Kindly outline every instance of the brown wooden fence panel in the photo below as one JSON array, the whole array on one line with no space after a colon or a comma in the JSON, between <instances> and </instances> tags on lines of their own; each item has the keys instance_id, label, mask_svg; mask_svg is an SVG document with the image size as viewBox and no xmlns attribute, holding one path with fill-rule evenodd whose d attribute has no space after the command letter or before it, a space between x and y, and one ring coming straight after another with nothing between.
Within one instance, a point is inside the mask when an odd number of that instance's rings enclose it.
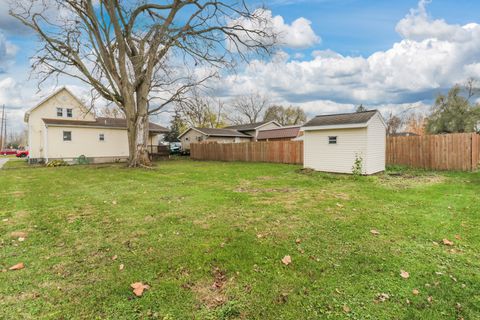
<instances>
[{"instance_id":1,"label":"brown wooden fence panel","mask_svg":"<svg viewBox=\"0 0 480 320\"><path fill-rule=\"evenodd\" d=\"M267 142L228 143L227 144L215 143L195 143L190 145L190 155L192 159L197 160L232 161L257 162L269 162L291 164L303 164L303 142L299 141L271 141Z\"/></svg>"},{"instance_id":2,"label":"brown wooden fence panel","mask_svg":"<svg viewBox=\"0 0 480 320\"><path fill-rule=\"evenodd\" d=\"M456 134L434 135L399 137L387 137L386 157L387 165L404 165L417 168L433 169L438 170L459 170L468 171L477 169L480 159L480 135L472 133L460 133Z\"/></svg>"}]
</instances>

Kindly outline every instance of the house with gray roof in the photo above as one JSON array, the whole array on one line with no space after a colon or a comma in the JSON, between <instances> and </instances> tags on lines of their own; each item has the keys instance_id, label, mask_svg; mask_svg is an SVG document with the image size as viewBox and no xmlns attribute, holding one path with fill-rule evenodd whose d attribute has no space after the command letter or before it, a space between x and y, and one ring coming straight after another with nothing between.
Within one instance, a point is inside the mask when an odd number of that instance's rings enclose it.
<instances>
[{"instance_id":1,"label":"house with gray roof","mask_svg":"<svg viewBox=\"0 0 480 320\"><path fill-rule=\"evenodd\" d=\"M282 126L275 121L264 121L255 123L230 126L223 128L207 128L191 127L181 134L178 138L182 145L182 149L186 151L190 150L190 144L193 143L206 142L229 143L236 143L256 141L260 130L278 128Z\"/></svg>"},{"instance_id":2,"label":"house with gray roof","mask_svg":"<svg viewBox=\"0 0 480 320\"><path fill-rule=\"evenodd\" d=\"M208 128L190 127L178 137L182 145L182 149L186 151L190 150L190 144L193 143L206 142L229 143L233 143L248 142L252 140L252 136L246 134L236 130L224 128Z\"/></svg>"},{"instance_id":3,"label":"house with gray roof","mask_svg":"<svg viewBox=\"0 0 480 320\"><path fill-rule=\"evenodd\" d=\"M226 129L232 129L243 133L248 135L252 137L252 141L257 141L257 136L258 138L259 131L273 129L282 127L278 122L274 121L263 121L261 122L254 123L248 124L234 125L226 127Z\"/></svg>"}]
</instances>

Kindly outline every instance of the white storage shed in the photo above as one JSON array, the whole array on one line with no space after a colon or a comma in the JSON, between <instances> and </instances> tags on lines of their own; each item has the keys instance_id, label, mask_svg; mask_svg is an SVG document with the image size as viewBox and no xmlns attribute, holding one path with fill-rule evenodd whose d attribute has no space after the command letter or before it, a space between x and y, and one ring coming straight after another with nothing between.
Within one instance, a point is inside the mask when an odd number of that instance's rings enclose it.
<instances>
[{"instance_id":1,"label":"white storage shed","mask_svg":"<svg viewBox=\"0 0 480 320\"><path fill-rule=\"evenodd\" d=\"M339 173L352 173L356 159L360 159L362 174L373 174L385 170L386 134L386 125L381 114L376 110L342 114L323 115L317 116L301 127L304 132L304 167L313 169L319 171Z\"/></svg>"}]
</instances>

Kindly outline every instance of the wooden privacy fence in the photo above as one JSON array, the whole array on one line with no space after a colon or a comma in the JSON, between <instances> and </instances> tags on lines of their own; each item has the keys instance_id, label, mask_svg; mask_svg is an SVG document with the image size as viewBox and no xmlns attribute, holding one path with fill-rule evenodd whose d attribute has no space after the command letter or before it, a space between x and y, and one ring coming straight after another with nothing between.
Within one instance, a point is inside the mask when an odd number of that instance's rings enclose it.
<instances>
[{"instance_id":1,"label":"wooden privacy fence","mask_svg":"<svg viewBox=\"0 0 480 320\"><path fill-rule=\"evenodd\" d=\"M269 142L224 143L196 143L190 145L190 158L197 160L234 161L257 162L269 162L291 164L303 164L303 141L271 141Z\"/></svg>"},{"instance_id":2,"label":"wooden privacy fence","mask_svg":"<svg viewBox=\"0 0 480 320\"><path fill-rule=\"evenodd\" d=\"M432 135L418 136L396 137L387 137L386 157L387 165L404 165L417 168L433 169L438 170L458 170L469 171L477 169L480 161L480 135L473 133L460 133L456 134Z\"/></svg>"}]
</instances>

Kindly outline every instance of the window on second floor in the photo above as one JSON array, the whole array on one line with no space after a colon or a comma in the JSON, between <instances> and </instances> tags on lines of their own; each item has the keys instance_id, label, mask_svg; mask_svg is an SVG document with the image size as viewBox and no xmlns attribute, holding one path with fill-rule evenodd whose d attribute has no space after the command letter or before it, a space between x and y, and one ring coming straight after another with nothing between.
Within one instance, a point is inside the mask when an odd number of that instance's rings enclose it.
<instances>
[{"instance_id":1,"label":"window on second floor","mask_svg":"<svg viewBox=\"0 0 480 320\"><path fill-rule=\"evenodd\" d=\"M68 109L68 108L66 109L67 117L72 118L73 116L73 109Z\"/></svg>"},{"instance_id":2,"label":"window on second floor","mask_svg":"<svg viewBox=\"0 0 480 320\"><path fill-rule=\"evenodd\" d=\"M63 117L63 109L61 108L57 108L57 117Z\"/></svg>"},{"instance_id":3,"label":"window on second floor","mask_svg":"<svg viewBox=\"0 0 480 320\"><path fill-rule=\"evenodd\" d=\"M63 131L63 141L71 141L72 139L71 131Z\"/></svg>"},{"instance_id":4,"label":"window on second floor","mask_svg":"<svg viewBox=\"0 0 480 320\"><path fill-rule=\"evenodd\" d=\"M105 141L105 137L103 133L101 134L99 134L99 141Z\"/></svg>"}]
</instances>

